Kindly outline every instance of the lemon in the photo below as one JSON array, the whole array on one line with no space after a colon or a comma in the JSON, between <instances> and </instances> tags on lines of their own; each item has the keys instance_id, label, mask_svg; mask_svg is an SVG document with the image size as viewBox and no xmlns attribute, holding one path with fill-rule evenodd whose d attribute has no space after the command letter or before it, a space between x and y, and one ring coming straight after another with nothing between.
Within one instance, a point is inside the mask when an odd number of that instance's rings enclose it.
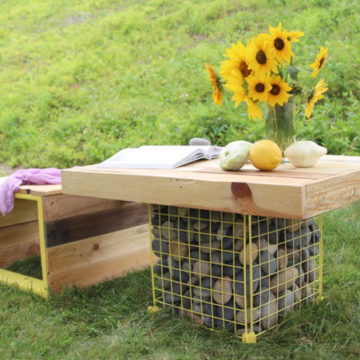
<instances>
[{"instance_id":1,"label":"lemon","mask_svg":"<svg viewBox=\"0 0 360 360\"><path fill-rule=\"evenodd\" d=\"M261 140L256 142L250 147L250 151L249 156L250 160L255 167L261 170L265 170L267 171L272 170L277 167L280 163L282 158L282 153L278 145L274 142L270 140Z\"/></svg>"}]
</instances>

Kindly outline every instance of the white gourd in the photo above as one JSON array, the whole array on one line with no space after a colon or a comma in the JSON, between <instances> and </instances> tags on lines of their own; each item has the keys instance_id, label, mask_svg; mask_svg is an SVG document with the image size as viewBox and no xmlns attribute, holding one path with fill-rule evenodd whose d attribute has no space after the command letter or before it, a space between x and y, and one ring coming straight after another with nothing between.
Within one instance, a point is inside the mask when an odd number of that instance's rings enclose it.
<instances>
[{"instance_id":1,"label":"white gourd","mask_svg":"<svg viewBox=\"0 0 360 360\"><path fill-rule=\"evenodd\" d=\"M296 167L309 167L314 166L321 156L325 155L327 153L327 149L311 141L298 141L289 146L285 151L284 154L292 164Z\"/></svg>"},{"instance_id":2,"label":"white gourd","mask_svg":"<svg viewBox=\"0 0 360 360\"><path fill-rule=\"evenodd\" d=\"M240 169L247 161L249 157L249 150L252 145L252 143L245 141L239 140L241 141L235 141L228 144L223 148L220 154L220 158L219 163L220 167L224 170L230 170L235 171Z\"/></svg>"}]
</instances>

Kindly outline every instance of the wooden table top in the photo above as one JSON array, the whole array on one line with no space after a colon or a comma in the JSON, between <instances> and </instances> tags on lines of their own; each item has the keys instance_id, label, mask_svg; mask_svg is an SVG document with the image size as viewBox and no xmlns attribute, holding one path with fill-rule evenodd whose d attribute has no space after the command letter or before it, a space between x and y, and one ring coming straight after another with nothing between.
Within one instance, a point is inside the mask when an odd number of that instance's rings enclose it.
<instances>
[{"instance_id":1,"label":"wooden table top","mask_svg":"<svg viewBox=\"0 0 360 360\"><path fill-rule=\"evenodd\" d=\"M260 171L248 164L239 171L231 172L221 170L218 165L218 160L200 161L175 169L121 169L101 168L95 165L67 169L62 171L62 180L63 192L68 194L158 204L171 205L183 207L198 208L265 216L296 218L308 218L345 205L360 199L360 157L350 156L336 156L328 155L321 158L317 164L310 168L295 168L289 163L282 164L276 169L270 172Z\"/></svg>"},{"instance_id":2,"label":"wooden table top","mask_svg":"<svg viewBox=\"0 0 360 360\"><path fill-rule=\"evenodd\" d=\"M22 185L17 193L24 194L36 195L41 196L48 196L62 193L62 185L61 184L57 185ZM0 177L0 185L9 177L7 176L3 176L5 177Z\"/></svg>"}]
</instances>

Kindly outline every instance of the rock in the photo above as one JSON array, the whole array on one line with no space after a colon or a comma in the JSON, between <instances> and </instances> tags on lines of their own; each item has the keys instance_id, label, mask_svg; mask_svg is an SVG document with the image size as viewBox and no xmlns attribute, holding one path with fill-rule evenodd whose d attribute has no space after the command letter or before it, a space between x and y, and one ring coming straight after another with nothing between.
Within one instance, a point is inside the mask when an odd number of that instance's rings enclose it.
<instances>
[{"instance_id":1,"label":"rock","mask_svg":"<svg viewBox=\"0 0 360 360\"><path fill-rule=\"evenodd\" d=\"M163 276L158 277L156 283L157 284L156 286L160 289L166 289L170 288L171 284L171 280L170 282L171 276L169 272L167 272L163 274Z\"/></svg>"},{"instance_id":2,"label":"rock","mask_svg":"<svg viewBox=\"0 0 360 360\"><path fill-rule=\"evenodd\" d=\"M302 267L304 271L305 275L305 280L306 278L307 283L311 283L315 281L316 277L316 270L315 272L316 265L313 259L309 259L308 261L303 262Z\"/></svg>"},{"instance_id":3,"label":"rock","mask_svg":"<svg viewBox=\"0 0 360 360\"><path fill-rule=\"evenodd\" d=\"M279 302L279 316L283 316L293 310L294 304L294 293L290 290L285 290L284 292L280 292L279 297L278 304Z\"/></svg>"},{"instance_id":4,"label":"rock","mask_svg":"<svg viewBox=\"0 0 360 360\"><path fill-rule=\"evenodd\" d=\"M208 289L197 287L198 286L193 286L193 294L199 298L200 299L205 300L209 300L210 298L210 290Z\"/></svg>"},{"instance_id":5,"label":"rock","mask_svg":"<svg viewBox=\"0 0 360 360\"><path fill-rule=\"evenodd\" d=\"M298 287L302 287L305 282L305 274L303 270L301 265L300 264L296 266L296 267L298 271L298 275L299 273L298 277L295 282Z\"/></svg>"},{"instance_id":6,"label":"rock","mask_svg":"<svg viewBox=\"0 0 360 360\"><path fill-rule=\"evenodd\" d=\"M240 252L239 257L240 263L244 265L248 265L252 263L257 259L258 255L259 254L257 245L255 243L251 243L246 246L246 249L242 249Z\"/></svg>"},{"instance_id":7,"label":"rock","mask_svg":"<svg viewBox=\"0 0 360 360\"><path fill-rule=\"evenodd\" d=\"M210 265L208 262L202 261L198 261L194 263L193 270L195 276L203 277L205 275L209 275L210 273Z\"/></svg>"},{"instance_id":8,"label":"rock","mask_svg":"<svg viewBox=\"0 0 360 360\"><path fill-rule=\"evenodd\" d=\"M211 268L211 272L210 270L211 276L217 277L221 277L223 274L223 270L221 265L212 265Z\"/></svg>"},{"instance_id":9,"label":"rock","mask_svg":"<svg viewBox=\"0 0 360 360\"><path fill-rule=\"evenodd\" d=\"M286 250L282 248L279 248L277 251L277 266L279 270L283 270L286 268L287 268L288 259L288 255Z\"/></svg>"},{"instance_id":10,"label":"rock","mask_svg":"<svg viewBox=\"0 0 360 360\"><path fill-rule=\"evenodd\" d=\"M290 267L281 271L272 277L270 281L270 285L271 291L275 294L281 293L282 292L292 287L298 277L299 273L296 267Z\"/></svg>"},{"instance_id":11,"label":"rock","mask_svg":"<svg viewBox=\"0 0 360 360\"><path fill-rule=\"evenodd\" d=\"M189 209L188 208L178 207L177 210L177 214L181 217L185 218L187 217L189 213Z\"/></svg>"},{"instance_id":12,"label":"rock","mask_svg":"<svg viewBox=\"0 0 360 360\"><path fill-rule=\"evenodd\" d=\"M194 276L190 274L188 284L191 285L196 285L200 282L199 281L200 278L196 276Z\"/></svg>"},{"instance_id":13,"label":"rock","mask_svg":"<svg viewBox=\"0 0 360 360\"><path fill-rule=\"evenodd\" d=\"M232 224L225 223L221 223L217 231L216 239L219 241L222 241L224 237L228 236L230 232L230 230L232 226Z\"/></svg>"},{"instance_id":14,"label":"rock","mask_svg":"<svg viewBox=\"0 0 360 360\"><path fill-rule=\"evenodd\" d=\"M206 244L202 243L201 246L201 251L205 253L211 253L216 251L221 248L220 247L221 245L219 241L215 240Z\"/></svg>"},{"instance_id":15,"label":"rock","mask_svg":"<svg viewBox=\"0 0 360 360\"><path fill-rule=\"evenodd\" d=\"M208 140L204 138L202 138L194 137L189 140L189 145L192 146L199 146L197 145L204 146L210 146L211 144L212 143Z\"/></svg>"},{"instance_id":16,"label":"rock","mask_svg":"<svg viewBox=\"0 0 360 360\"><path fill-rule=\"evenodd\" d=\"M293 291L294 297L294 303L295 305L301 301L301 291L299 287L295 284L294 285L291 289Z\"/></svg>"},{"instance_id":17,"label":"rock","mask_svg":"<svg viewBox=\"0 0 360 360\"><path fill-rule=\"evenodd\" d=\"M246 295L249 296L252 294L256 293L257 290L259 286L260 270L259 266L257 266L259 265L253 266L253 274L252 285L251 287L250 272L249 268L246 269ZM245 295L244 290L244 271L239 271L236 275L235 279L233 282L233 289L235 294L238 295Z\"/></svg>"},{"instance_id":18,"label":"rock","mask_svg":"<svg viewBox=\"0 0 360 360\"><path fill-rule=\"evenodd\" d=\"M192 321L193 322L200 325L201 323L202 325L202 319L200 315L194 313L193 311L189 310L182 310L181 308L180 313L181 316L189 317Z\"/></svg>"},{"instance_id":19,"label":"rock","mask_svg":"<svg viewBox=\"0 0 360 360\"><path fill-rule=\"evenodd\" d=\"M269 300L271 292L269 288L270 281L269 277L262 277L260 281L260 285L256 295L255 294L253 302L255 307L258 307L267 303Z\"/></svg>"},{"instance_id":20,"label":"rock","mask_svg":"<svg viewBox=\"0 0 360 360\"><path fill-rule=\"evenodd\" d=\"M268 301L263 305L261 307L261 326L265 329L272 327L277 324L278 320L278 304L276 299L274 295L270 292Z\"/></svg>"},{"instance_id":21,"label":"rock","mask_svg":"<svg viewBox=\"0 0 360 360\"><path fill-rule=\"evenodd\" d=\"M231 279L226 276L221 279L216 280L215 285L214 283L212 294L214 300L219 304L224 304L229 302L232 296L232 294Z\"/></svg>"},{"instance_id":22,"label":"rock","mask_svg":"<svg viewBox=\"0 0 360 360\"><path fill-rule=\"evenodd\" d=\"M173 222L169 221L165 221L160 228L160 235L162 239L171 240L175 240L177 236L177 234L175 230L175 226Z\"/></svg>"},{"instance_id":23,"label":"rock","mask_svg":"<svg viewBox=\"0 0 360 360\"><path fill-rule=\"evenodd\" d=\"M170 269L170 274L172 275L172 279L176 281L178 281L184 284L189 282L189 274L185 271L183 271L175 269Z\"/></svg>"},{"instance_id":24,"label":"rock","mask_svg":"<svg viewBox=\"0 0 360 360\"><path fill-rule=\"evenodd\" d=\"M235 263L233 264L227 264L223 265L223 274L233 278L235 273L235 275L242 271L243 271L243 266L240 262L238 258L235 258Z\"/></svg>"},{"instance_id":25,"label":"rock","mask_svg":"<svg viewBox=\"0 0 360 360\"><path fill-rule=\"evenodd\" d=\"M245 296L234 295L234 299L236 303L239 307L243 309L243 308L251 306L249 305L250 303L250 298L248 297L247 296L246 303L245 305Z\"/></svg>"},{"instance_id":26,"label":"rock","mask_svg":"<svg viewBox=\"0 0 360 360\"><path fill-rule=\"evenodd\" d=\"M312 233L311 238L311 243L316 244L320 242L320 239L321 235L320 230L318 226L313 219L312 220L309 224L309 228Z\"/></svg>"},{"instance_id":27,"label":"rock","mask_svg":"<svg viewBox=\"0 0 360 360\"><path fill-rule=\"evenodd\" d=\"M161 257L165 257L169 255L169 246L168 242L164 241L161 241L157 239L153 239L151 245L152 250L156 256Z\"/></svg>"},{"instance_id":28,"label":"rock","mask_svg":"<svg viewBox=\"0 0 360 360\"><path fill-rule=\"evenodd\" d=\"M181 299L181 307L186 309L190 309L191 307L192 295L191 297L191 292L189 289L185 291Z\"/></svg>"},{"instance_id":29,"label":"rock","mask_svg":"<svg viewBox=\"0 0 360 360\"><path fill-rule=\"evenodd\" d=\"M194 232L192 234L195 242L196 241L199 245L205 246L203 247L208 247L210 246L210 242L214 240L215 238L209 234L208 233L204 233Z\"/></svg>"},{"instance_id":30,"label":"rock","mask_svg":"<svg viewBox=\"0 0 360 360\"><path fill-rule=\"evenodd\" d=\"M255 307L251 313L250 308L245 309L247 310L241 309L239 309L236 314L236 320L237 324L242 325L249 324L250 322L254 323L255 322L259 319L260 315L260 313L259 309L256 308Z\"/></svg>"},{"instance_id":31,"label":"rock","mask_svg":"<svg viewBox=\"0 0 360 360\"><path fill-rule=\"evenodd\" d=\"M309 253L307 248L304 248L300 250L290 249L287 250L288 258L288 262L287 264L288 266L292 266L296 265L300 263L301 264L309 258Z\"/></svg>"},{"instance_id":32,"label":"rock","mask_svg":"<svg viewBox=\"0 0 360 360\"><path fill-rule=\"evenodd\" d=\"M165 291L163 292L164 296L164 302L171 305L178 305L181 301L181 297L173 292L169 292Z\"/></svg>"},{"instance_id":33,"label":"rock","mask_svg":"<svg viewBox=\"0 0 360 360\"><path fill-rule=\"evenodd\" d=\"M189 209L189 215L194 221L194 219L198 219L209 220L210 218L210 212L209 210L197 209Z\"/></svg>"},{"instance_id":34,"label":"rock","mask_svg":"<svg viewBox=\"0 0 360 360\"><path fill-rule=\"evenodd\" d=\"M314 301L312 287L311 289L311 285L304 283L303 287L301 289L301 296L303 301L307 303L311 303Z\"/></svg>"},{"instance_id":35,"label":"rock","mask_svg":"<svg viewBox=\"0 0 360 360\"><path fill-rule=\"evenodd\" d=\"M160 232L159 228L155 227L152 228L152 233L155 239L160 239Z\"/></svg>"},{"instance_id":36,"label":"rock","mask_svg":"<svg viewBox=\"0 0 360 360\"><path fill-rule=\"evenodd\" d=\"M153 269L154 273L160 275L168 271L169 271L168 262L168 258L160 258L154 266Z\"/></svg>"},{"instance_id":37,"label":"rock","mask_svg":"<svg viewBox=\"0 0 360 360\"><path fill-rule=\"evenodd\" d=\"M197 248L193 248L190 253L190 258L194 260L196 260L196 259L208 261L210 258L210 257L208 253L205 253L199 250L198 246Z\"/></svg>"},{"instance_id":38,"label":"rock","mask_svg":"<svg viewBox=\"0 0 360 360\"><path fill-rule=\"evenodd\" d=\"M319 247L318 245L312 244L310 245L309 245L308 249L310 256L315 257L313 256L318 256L320 252Z\"/></svg>"},{"instance_id":39,"label":"rock","mask_svg":"<svg viewBox=\"0 0 360 360\"><path fill-rule=\"evenodd\" d=\"M220 319L216 319L216 325L219 327L226 328L229 330L234 330L234 320L236 313L236 309L233 300L230 300L229 302L222 306L223 305L215 305L215 312L214 310L215 316Z\"/></svg>"},{"instance_id":40,"label":"rock","mask_svg":"<svg viewBox=\"0 0 360 360\"><path fill-rule=\"evenodd\" d=\"M252 229L251 227L252 238L253 240L258 241L269 233L271 228L270 227L270 223L266 221L263 221L259 222L253 222Z\"/></svg>"},{"instance_id":41,"label":"rock","mask_svg":"<svg viewBox=\"0 0 360 360\"><path fill-rule=\"evenodd\" d=\"M244 239L242 238L246 237L245 230L246 227L243 221L239 221L235 223L234 224L232 228L232 233L233 237L240 239Z\"/></svg>"},{"instance_id":42,"label":"rock","mask_svg":"<svg viewBox=\"0 0 360 360\"><path fill-rule=\"evenodd\" d=\"M188 222L182 219L180 219L179 224L178 236L180 241L186 244L189 244L193 242L194 240L194 233L190 231L190 226Z\"/></svg>"},{"instance_id":43,"label":"rock","mask_svg":"<svg viewBox=\"0 0 360 360\"><path fill-rule=\"evenodd\" d=\"M212 278L208 277L207 277L200 278L200 282L199 280L200 287L207 288L207 289L211 289L213 286L216 280Z\"/></svg>"},{"instance_id":44,"label":"rock","mask_svg":"<svg viewBox=\"0 0 360 360\"><path fill-rule=\"evenodd\" d=\"M300 228L300 230L293 232L286 232L286 234L285 238L287 247L299 249L308 246L310 242L311 238L311 233L307 231L303 233Z\"/></svg>"},{"instance_id":45,"label":"rock","mask_svg":"<svg viewBox=\"0 0 360 360\"><path fill-rule=\"evenodd\" d=\"M188 255L188 248L185 244L178 242L170 242L169 249L169 254L172 258L173 259L177 261L180 261Z\"/></svg>"},{"instance_id":46,"label":"rock","mask_svg":"<svg viewBox=\"0 0 360 360\"><path fill-rule=\"evenodd\" d=\"M235 239L234 239L230 237L223 237L221 243L221 249L228 249L226 250L234 249L235 245Z\"/></svg>"},{"instance_id":47,"label":"rock","mask_svg":"<svg viewBox=\"0 0 360 360\"><path fill-rule=\"evenodd\" d=\"M193 224L193 229L196 231L205 232L209 232L209 223L208 221L204 221L196 220Z\"/></svg>"},{"instance_id":48,"label":"rock","mask_svg":"<svg viewBox=\"0 0 360 360\"><path fill-rule=\"evenodd\" d=\"M179 262L175 260L170 256L167 257L167 263L169 268L170 274L171 272L171 275L174 270L178 270L181 269L181 266Z\"/></svg>"},{"instance_id":49,"label":"rock","mask_svg":"<svg viewBox=\"0 0 360 360\"><path fill-rule=\"evenodd\" d=\"M160 224L160 217L157 215L153 215L152 220L151 218L151 223L153 227L161 225Z\"/></svg>"},{"instance_id":50,"label":"rock","mask_svg":"<svg viewBox=\"0 0 360 360\"><path fill-rule=\"evenodd\" d=\"M181 268L187 272L191 272L191 271L193 264L186 259L185 259L182 261Z\"/></svg>"},{"instance_id":51,"label":"rock","mask_svg":"<svg viewBox=\"0 0 360 360\"><path fill-rule=\"evenodd\" d=\"M260 261L262 271L267 275L269 275L273 274L277 271L278 265L278 260L272 255L271 255L270 251L266 250L261 250L260 253L260 258L259 263Z\"/></svg>"},{"instance_id":52,"label":"rock","mask_svg":"<svg viewBox=\"0 0 360 360\"><path fill-rule=\"evenodd\" d=\"M294 232L299 231L303 224L303 220L295 219L285 219L286 232Z\"/></svg>"},{"instance_id":53,"label":"rock","mask_svg":"<svg viewBox=\"0 0 360 360\"><path fill-rule=\"evenodd\" d=\"M212 222L212 223L217 222L219 225L222 217L222 213L218 211L210 211L210 218Z\"/></svg>"}]
</instances>

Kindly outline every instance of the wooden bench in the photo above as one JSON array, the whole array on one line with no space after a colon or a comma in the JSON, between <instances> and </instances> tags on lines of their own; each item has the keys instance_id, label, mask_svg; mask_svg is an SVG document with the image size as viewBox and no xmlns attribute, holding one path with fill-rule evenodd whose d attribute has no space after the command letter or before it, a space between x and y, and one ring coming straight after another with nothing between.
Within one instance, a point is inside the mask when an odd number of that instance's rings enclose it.
<instances>
[{"instance_id":1,"label":"wooden bench","mask_svg":"<svg viewBox=\"0 0 360 360\"><path fill-rule=\"evenodd\" d=\"M15 195L15 203L14 210L5 217L0 216L0 281L9 284L15 284L22 288L43 296L48 296L50 290L59 291L63 285L74 285L82 287L124 275L130 271L142 269L149 265L151 259L147 220L147 209L145 205L131 202L76 196L63 194L61 185L47 185L45 186L22 186L20 191ZM35 255L40 255L42 279L39 279L5 269L18 260L22 260Z\"/></svg>"}]
</instances>

